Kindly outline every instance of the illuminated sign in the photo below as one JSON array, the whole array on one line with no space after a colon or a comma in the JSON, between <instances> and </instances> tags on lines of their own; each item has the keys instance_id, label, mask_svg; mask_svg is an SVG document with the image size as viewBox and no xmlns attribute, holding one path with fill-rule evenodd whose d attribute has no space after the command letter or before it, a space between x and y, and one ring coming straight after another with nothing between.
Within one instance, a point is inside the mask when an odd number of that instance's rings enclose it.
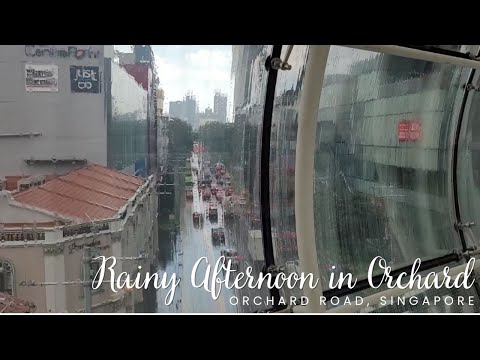
<instances>
[{"instance_id":1,"label":"illuminated sign","mask_svg":"<svg viewBox=\"0 0 480 360\"><path fill-rule=\"evenodd\" d=\"M398 132L398 140L401 142L414 142L420 139L422 134L422 128L420 120L400 120L398 123L397 134Z\"/></svg>"}]
</instances>

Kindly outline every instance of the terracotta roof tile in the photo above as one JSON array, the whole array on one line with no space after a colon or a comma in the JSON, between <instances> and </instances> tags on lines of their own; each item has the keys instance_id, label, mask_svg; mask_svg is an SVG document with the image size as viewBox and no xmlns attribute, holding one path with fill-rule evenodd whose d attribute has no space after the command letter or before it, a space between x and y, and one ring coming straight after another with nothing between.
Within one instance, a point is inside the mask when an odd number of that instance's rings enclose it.
<instances>
[{"instance_id":1,"label":"terracotta roof tile","mask_svg":"<svg viewBox=\"0 0 480 360\"><path fill-rule=\"evenodd\" d=\"M117 211L127 203L128 199L132 197L136 191L143 183L143 179L125 174L118 171L95 165L92 165L76 170L47 182L43 185L14 195L15 200L21 203L40 208L68 217L80 218L87 221L92 220L106 219L114 216Z\"/></svg>"},{"instance_id":2,"label":"terracotta roof tile","mask_svg":"<svg viewBox=\"0 0 480 360\"><path fill-rule=\"evenodd\" d=\"M94 170L90 168L83 168L78 170L78 174L96 179L112 185L116 187L123 188L123 189L136 191L139 186L134 184L103 173Z\"/></svg>"},{"instance_id":3,"label":"terracotta roof tile","mask_svg":"<svg viewBox=\"0 0 480 360\"><path fill-rule=\"evenodd\" d=\"M116 170L112 169L110 169L96 165L90 165L89 169L103 173L110 176L117 177L117 178L134 184L138 186L143 184L143 180L139 177L134 176L126 174Z\"/></svg>"},{"instance_id":4,"label":"terracotta roof tile","mask_svg":"<svg viewBox=\"0 0 480 360\"><path fill-rule=\"evenodd\" d=\"M73 174L68 174L62 177L62 180L71 182L81 186L87 187L91 189L95 189L96 191L114 195L121 198L128 199L136 192L129 189L125 189L111 186L110 183L105 182L98 179L83 175L79 173L71 173Z\"/></svg>"},{"instance_id":5,"label":"terracotta roof tile","mask_svg":"<svg viewBox=\"0 0 480 360\"><path fill-rule=\"evenodd\" d=\"M21 300L10 295L4 293L0 293L0 313L31 313L35 311L37 307L33 303L23 300Z\"/></svg>"}]
</instances>

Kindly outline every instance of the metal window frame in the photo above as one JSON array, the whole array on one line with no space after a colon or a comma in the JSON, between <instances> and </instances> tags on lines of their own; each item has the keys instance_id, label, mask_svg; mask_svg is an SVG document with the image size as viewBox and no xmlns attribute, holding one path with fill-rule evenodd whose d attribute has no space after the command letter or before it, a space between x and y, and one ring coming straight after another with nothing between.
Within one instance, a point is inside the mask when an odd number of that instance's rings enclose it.
<instances>
[{"instance_id":1,"label":"metal window frame","mask_svg":"<svg viewBox=\"0 0 480 360\"><path fill-rule=\"evenodd\" d=\"M278 275L275 265L275 257L273 243L271 224L270 199L270 159L271 137L272 120L278 70L271 66L272 60L280 57L282 49L282 45L273 45L271 55L267 57L265 65L268 72L262 125L261 142L260 167L260 196L261 212L262 240L265 262L263 272L272 274L272 276ZM284 305L280 305L280 290L274 287L270 289L270 294L273 299L273 311L284 309Z\"/></svg>"},{"instance_id":2,"label":"metal window frame","mask_svg":"<svg viewBox=\"0 0 480 360\"><path fill-rule=\"evenodd\" d=\"M296 167L303 170L295 172L295 206L297 241L300 265L303 272L311 273L319 279L319 269L316 248L315 235L313 198L311 192L313 187L315 139L318 110L330 45L310 45L306 66L304 87L299 112L296 151ZM443 64L447 64L474 69L480 69L480 62L478 58L467 59L463 56L448 55L435 52L393 45L338 45L340 46L426 61ZM325 308L316 301L309 301L308 306L296 306L283 312L326 312ZM373 295L368 298L372 305L383 296L397 296L410 290L393 288ZM313 289L305 289L305 296L311 299L322 295L322 290L320 286ZM336 312L350 312L357 309L355 305L344 305L328 311L329 313ZM451 269L458 273L465 269L466 264ZM461 126L462 118L459 118L457 126ZM476 264L475 270L479 270Z\"/></svg>"},{"instance_id":3,"label":"metal window frame","mask_svg":"<svg viewBox=\"0 0 480 360\"><path fill-rule=\"evenodd\" d=\"M463 67L474 69L480 69L480 61L476 59L466 59L462 56L447 55L430 51L394 45L337 45L339 46L369 51L408 58L432 62L436 63L453 65Z\"/></svg>"}]
</instances>

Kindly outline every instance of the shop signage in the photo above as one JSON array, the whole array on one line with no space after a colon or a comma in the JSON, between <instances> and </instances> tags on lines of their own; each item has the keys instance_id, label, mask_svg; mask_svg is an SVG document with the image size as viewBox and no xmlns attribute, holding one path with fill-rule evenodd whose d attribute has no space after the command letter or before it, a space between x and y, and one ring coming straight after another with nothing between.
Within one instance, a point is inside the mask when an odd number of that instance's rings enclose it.
<instances>
[{"instance_id":1,"label":"shop signage","mask_svg":"<svg viewBox=\"0 0 480 360\"><path fill-rule=\"evenodd\" d=\"M63 58L72 58L80 60L86 58L90 58L97 59L100 55L100 50L94 50L90 47L83 49L78 48L75 46L67 46L63 48L52 47L51 45L25 45L25 55L29 57L40 57Z\"/></svg>"},{"instance_id":2,"label":"shop signage","mask_svg":"<svg viewBox=\"0 0 480 360\"><path fill-rule=\"evenodd\" d=\"M58 66L51 64L25 64L25 85L26 91L31 92L58 92Z\"/></svg>"},{"instance_id":3,"label":"shop signage","mask_svg":"<svg viewBox=\"0 0 480 360\"><path fill-rule=\"evenodd\" d=\"M1 233L0 234L0 241L28 241L41 240L45 240L45 233L43 232L39 232L35 233L31 232L3 232Z\"/></svg>"},{"instance_id":4,"label":"shop signage","mask_svg":"<svg viewBox=\"0 0 480 360\"><path fill-rule=\"evenodd\" d=\"M99 67L93 66L71 66L70 71L71 89L72 93L100 93L100 84Z\"/></svg>"},{"instance_id":5,"label":"shop signage","mask_svg":"<svg viewBox=\"0 0 480 360\"><path fill-rule=\"evenodd\" d=\"M92 240L92 241L82 244L77 244L77 242L74 242L68 246L69 254L71 254L75 251L79 250L83 250L85 247L89 247L94 248L98 250L104 250L110 248L110 244L104 245L102 247L100 240Z\"/></svg>"}]
</instances>

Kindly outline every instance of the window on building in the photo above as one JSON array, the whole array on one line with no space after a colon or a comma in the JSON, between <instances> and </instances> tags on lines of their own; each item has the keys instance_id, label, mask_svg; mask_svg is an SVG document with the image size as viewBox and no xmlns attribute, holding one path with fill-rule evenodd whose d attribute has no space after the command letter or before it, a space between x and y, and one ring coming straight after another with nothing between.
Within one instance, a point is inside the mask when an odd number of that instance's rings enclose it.
<instances>
[{"instance_id":1,"label":"window on building","mask_svg":"<svg viewBox=\"0 0 480 360\"><path fill-rule=\"evenodd\" d=\"M91 274L90 279L92 280L96 279L95 280L92 285L92 286L96 288L98 285L99 284L97 279L94 278L96 278L96 274L99 272L100 268L100 261L102 260L95 260L97 261L93 261L91 265ZM100 254L93 256L99 256Z\"/></svg>"},{"instance_id":2,"label":"window on building","mask_svg":"<svg viewBox=\"0 0 480 360\"><path fill-rule=\"evenodd\" d=\"M14 295L14 273L13 266L9 261L0 258L0 292L9 294L10 295Z\"/></svg>"},{"instance_id":3,"label":"window on building","mask_svg":"<svg viewBox=\"0 0 480 360\"><path fill-rule=\"evenodd\" d=\"M100 259L98 260L92 260L91 264L90 265L90 280L91 280L95 282L91 285L96 289L92 289L93 292L102 290L102 286L98 286L98 281L94 281L95 277L99 270L100 270L101 261ZM93 249L91 251L91 258L94 259L97 257L102 256L97 250ZM82 258L81 277L82 281L84 278L84 273L83 256ZM82 292L83 294L83 290L82 288Z\"/></svg>"}]
</instances>

